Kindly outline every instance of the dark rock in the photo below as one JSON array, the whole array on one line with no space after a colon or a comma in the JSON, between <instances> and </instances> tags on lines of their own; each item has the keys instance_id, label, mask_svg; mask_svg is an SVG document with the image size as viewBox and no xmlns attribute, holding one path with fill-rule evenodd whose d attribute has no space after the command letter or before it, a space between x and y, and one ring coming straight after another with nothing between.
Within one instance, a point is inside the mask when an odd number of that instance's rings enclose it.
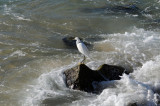
<instances>
[{"instance_id":1,"label":"dark rock","mask_svg":"<svg viewBox=\"0 0 160 106\"><path fill-rule=\"evenodd\" d=\"M94 71L90 69L90 68L83 64L81 64L77 66L72 68L65 71L64 73L66 77L66 82L67 86L73 89L82 90L82 91L91 92L94 90L92 84L93 81L102 81L106 80L102 78L97 72L98 71Z\"/></svg>"},{"instance_id":2,"label":"dark rock","mask_svg":"<svg viewBox=\"0 0 160 106\"><path fill-rule=\"evenodd\" d=\"M73 39L76 37L65 37L62 39L65 44L70 47L76 47L76 40Z\"/></svg>"},{"instance_id":3,"label":"dark rock","mask_svg":"<svg viewBox=\"0 0 160 106\"><path fill-rule=\"evenodd\" d=\"M158 20L154 20L155 23L160 23L160 19L156 19Z\"/></svg>"},{"instance_id":4,"label":"dark rock","mask_svg":"<svg viewBox=\"0 0 160 106\"><path fill-rule=\"evenodd\" d=\"M136 6L134 5L127 5L123 6L118 6L111 8L111 10L116 12L118 9L118 11L132 14L138 14L140 9Z\"/></svg>"},{"instance_id":5,"label":"dark rock","mask_svg":"<svg viewBox=\"0 0 160 106\"><path fill-rule=\"evenodd\" d=\"M66 46L72 48L76 48L76 40L73 39L76 37L65 37L62 39ZM83 43L87 46L91 46L92 45L86 42ZM83 41L81 38L79 39Z\"/></svg>"},{"instance_id":6,"label":"dark rock","mask_svg":"<svg viewBox=\"0 0 160 106\"><path fill-rule=\"evenodd\" d=\"M92 13L96 12L103 13L113 13L111 12L117 13L121 12L122 13L137 14L140 14L141 10L135 5L131 4L131 5L117 6L118 5L112 6L105 6L97 8L86 8L82 9L83 12Z\"/></svg>"},{"instance_id":7,"label":"dark rock","mask_svg":"<svg viewBox=\"0 0 160 106\"><path fill-rule=\"evenodd\" d=\"M96 84L98 82L104 81L109 80L107 81L114 80L119 80L121 75L125 72L125 69L119 66L116 66L104 64L97 70L92 70L84 64L79 64L81 65L78 65L72 68L65 71L64 72L64 73L66 77L66 83L67 87L78 90L86 91L87 92L93 92L94 94L95 90L94 84Z\"/></svg>"},{"instance_id":8,"label":"dark rock","mask_svg":"<svg viewBox=\"0 0 160 106\"><path fill-rule=\"evenodd\" d=\"M119 66L111 65L104 64L100 67L101 68L97 70L102 73L108 80L120 80L120 75L122 75L124 73L125 69Z\"/></svg>"},{"instance_id":9,"label":"dark rock","mask_svg":"<svg viewBox=\"0 0 160 106\"><path fill-rule=\"evenodd\" d=\"M130 103L126 106L139 106L135 103Z\"/></svg>"}]
</instances>

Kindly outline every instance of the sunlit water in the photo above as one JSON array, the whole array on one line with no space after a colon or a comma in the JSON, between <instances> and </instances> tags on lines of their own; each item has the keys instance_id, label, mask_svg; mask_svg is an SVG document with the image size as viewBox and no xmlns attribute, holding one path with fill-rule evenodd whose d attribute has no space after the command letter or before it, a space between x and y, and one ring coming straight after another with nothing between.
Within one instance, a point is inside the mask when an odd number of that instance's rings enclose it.
<instances>
[{"instance_id":1,"label":"sunlit water","mask_svg":"<svg viewBox=\"0 0 160 106\"><path fill-rule=\"evenodd\" d=\"M40 106L44 105L49 106L126 106L132 103L136 103L140 106L156 106L160 100L160 47L160 0L100 0L22 0L1 0L0 3L0 106ZM129 75L123 75L121 80L117 81L101 82L100 83L104 89L102 93L98 95L88 93L69 89L65 84L65 76L63 75L63 71L76 65L80 60L82 56L76 49L70 48L63 43L62 38L67 37L68 36L75 36L82 37L87 42L94 46L90 48L90 55L93 60L87 59L86 63L90 68L95 69L104 63L118 65L125 67L128 71L133 72ZM120 12L103 10L104 6L122 6L134 3L140 9L138 14L127 13L123 11L118 11ZM100 11L96 8L102 8ZM88 9L93 11L84 11Z\"/></svg>"}]
</instances>

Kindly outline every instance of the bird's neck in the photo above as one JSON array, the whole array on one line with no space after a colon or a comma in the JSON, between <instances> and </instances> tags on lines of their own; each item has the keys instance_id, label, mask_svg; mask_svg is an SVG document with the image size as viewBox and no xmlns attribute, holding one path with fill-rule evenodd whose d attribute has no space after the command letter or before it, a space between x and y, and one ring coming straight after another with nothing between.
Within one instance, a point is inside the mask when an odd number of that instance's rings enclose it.
<instances>
[{"instance_id":1,"label":"bird's neck","mask_svg":"<svg viewBox=\"0 0 160 106\"><path fill-rule=\"evenodd\" d=\"M77 43L81 43L80 39L77 39L76 43L79 44Z\"/></svg>"}]
</instances>

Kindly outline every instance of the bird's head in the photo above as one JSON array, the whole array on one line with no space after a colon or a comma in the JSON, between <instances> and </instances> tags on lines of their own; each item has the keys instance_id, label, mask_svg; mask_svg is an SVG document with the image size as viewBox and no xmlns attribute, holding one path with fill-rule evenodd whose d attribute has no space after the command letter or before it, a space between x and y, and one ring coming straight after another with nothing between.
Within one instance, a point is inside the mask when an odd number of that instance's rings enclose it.
<instances>
[{"instance_id":1,"label":"bird's head","mask_svg":"<svg viewBox=\"0 0 160 106\"><path fill-rule=\"evenodd\" d=\"M79 38L77 37L75 37L74 40L79 40Z\"/></svg>"}]
</instances>

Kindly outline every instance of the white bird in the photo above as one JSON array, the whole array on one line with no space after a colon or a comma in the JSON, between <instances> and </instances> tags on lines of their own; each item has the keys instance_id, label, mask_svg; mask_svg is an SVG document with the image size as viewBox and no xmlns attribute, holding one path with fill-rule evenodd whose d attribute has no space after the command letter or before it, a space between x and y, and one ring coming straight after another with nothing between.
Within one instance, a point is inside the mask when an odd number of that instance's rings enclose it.
<instances>
[{"instance_id":1,"label":"white bird","mask_svg":"<svg viewBox=\"0 0 160 106\"><path fill-rule=\"evenodd\" d=\"M84 55L84 59L80 62L83 63L85 60L85 56L89 58L89 52L85 44L77 37L75 37L76 43L76 45L80 53L82 53Z\"/></svg>"}]
</instances>

